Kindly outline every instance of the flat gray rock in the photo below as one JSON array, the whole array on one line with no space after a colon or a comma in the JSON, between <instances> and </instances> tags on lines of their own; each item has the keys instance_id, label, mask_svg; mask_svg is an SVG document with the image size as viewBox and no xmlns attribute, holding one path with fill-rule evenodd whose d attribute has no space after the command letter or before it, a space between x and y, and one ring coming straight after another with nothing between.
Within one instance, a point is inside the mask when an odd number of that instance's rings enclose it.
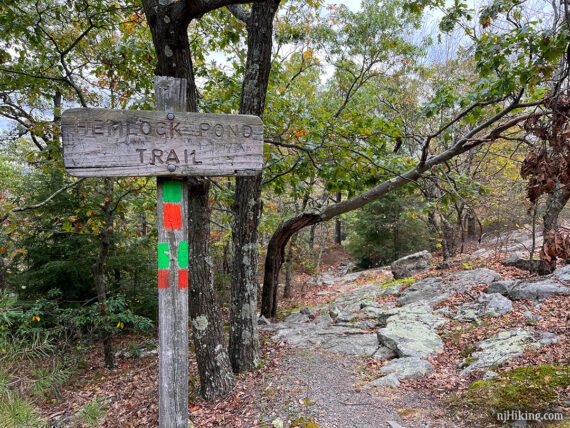
<instances>
[{"instance_id":1,"label":"flat gray rock","mask_svg":"<svg viewBox=\"0 0 570 428\"><path fill-rule=\"evenodd\" d=\"M346 355L371 356L377 351L379 345L376 334L372 333L368 334L357 334L332 337L321 343L321 348L322 348L328 351Z\"/></svg>"},{"instance_id":2,"label":"flat gray rock","mask_svg":"<svg viewBox=\"0 0 570 428\"><path fill-rule=\"evenodd\" d=\"M423 304L412 304L401 307L388 310L381 315L379 319L379 324L385 328L378 329L378 342L396 352L399 357L425 357L431 354L439 352L443 349L443 343L441 339L434 330L445 323L446 319L433 313L430 305Z\"/></svg>"},{"instance_id":3,"label":"flat gray rock","mask_svg":"<svg viewBox=\"0 0 570 428\"><path fill-rule=\"evenodd\" d=\"M569 281L570 283L570 264L565 266L558 268L553 272L553 276L562 281Z\"/></svg>"},{"instance_id":4,"label":"flat gray rock","mask_svg":"<svg viewBox=\"0 0 570 428\"><path fill-rule=\"evenodd\" d=\"M347 312L354 313L359 311L363 302L368 301L375 301L377 297L381 295L383 292L382 288L377 284L368 284L345 293L336 298L332 303L333 307L337 308L339 313L342 312Z\"/></svg>"},{"instance_id":5,"label":"flat gray rock","mask_svg":"<svg viewBox=\"0 0 570 428\"><path fill-rule=\"evenodd\" d=\"M330 325L333 323L333 319L331 317L328 313L324 314L321 314L316 316L312 323L316 325L321 327Z\"/></svg>"},{"instance_id":6,"label":"flat gray rock","mask_svg":"<svg viewBox=\"0 0 570 428\"><path fill-rule=\"evenodd\" d=\"M398 303L401 305L406 305L418 302L426 303L432 306L445 300L450 297L453 293L450 287L442 282L442 278L438 277L431 278L427 278L416 282L403 291L398 299Z\"/></svg>"},{"instance_id":7,"label":"flat gray rock","mask_svg":"<svg viewBox=\"0 0 570 428\"><path fill-rule=\"evenodd\" d=\"M493 283L487 288L486 292L490 294L494 293L498 293L503 295L507 295L509 291L516 283L516 281L512 280L501 280Z\"/></svg>"},{"instance_id":8,"label":"flat gray rock","mask_svg":"<svg viewBox=\"0 0 570 428\"><path fill-rule=\"evenodd\" d=\"M300 312L296 312L291 314L285 318L285 322L290 323L305 323L309 321L309 316L305 314Z\"/></svg>"},{"instance_id":9,"label":"flat gray rock","mask_svg":"<svg viewBox=\"0 0 570 428\"><path fill-rule=\"evenodd\" d=\"M385 365L379 371L385 375L394 374L399 380L411 378L417 378L425 376L431 373L434 369L431 363L425 360L415 357L406 357L392 360Z\"/></svg>"},{"instance_id":10,"label":"flat gray rock","mask_svg":"<svg viewBox=\"0 0 570 428\"><path fill-rule=\"evenodd\" d=\"M559 337L551 333L543 332L536 332L519 328L514 329L503 331L477 344L479 351L475 352L468 358L464 361L470 363L464 368L464 372L469 372L478 369L485 369L499 366L512 359L522 355L525 350L532 347L537 348L541 346L554 343ZM476 361L471 362L472 358Z\"/></svg>"},{"instance_id":11,"label":"flat gray rock","mask_svg":"<svg viewBox=\"0 0 570 428\"><path fill-rule=\"evenodd\" d=\"M500 274L488 268L480 268L476 269L457 272L449 275L446 279L450 281L452 286L460 291L468 289L473 285L484 284L489 285L492 283L501 279Z\"/></svg>"},{"instance_id":12,"label":"flat gray rock","mask_svg":"<svg viewBox=\"0 0 570 428\"><path fill-rule=\"evenodd\" d=\"M551 278L538 281L500 281L492 284L487 288L487 293L499 293L504 295L513 300L543 300L549 297L557 295L570 295L570 288L553 278Z\"/></svg>"},{"instance_id":13,"label":"flat gray rock","mask_svg":"<svg viewBox=\"0 0 570 428\"><path fill-rule=\"evenodd\" d=\"M461 320L475 320L483 317L490 316L495 317L503 315L511 311L512 309L512 303L509 299L498 293L494 293L490 294L485 294L478 297L477 301L464 304L458 310L454 318Z\"/></svg>"},{"instance_id":14,"label":"flat gray rock","mask_svg":"<svg viewBox=\"0 0 570 428\"><path fill-rule=\"evenodd\" d=\"M398 376L392 375L387 375L389 376L384 376L377 379L369 383L368 382L368 386L373 387L386 387L395 388L400 386L400 382L397 377Z\"/></svg>"},{"instance_id":15,"label":"flat gray rock","mask_svg":"<svg viewBox=\"0 0 570 428\"><path fill-rule=\"evenodd\" d=\"M430 268L429 261L432 256L428 251L420 251L422 252L415 253L399 259L393 262L391 266L392 273L395 279L406 278Z\"/></svg>"},{"instance_id":16,"label":"flat gray rock","mask_svg":"<svg viewBox=\"0 0 570 428\"><path fill-rule=\"evenodd\" d=\"M447 320L441 316L434 314L431 307L424 303L416 303L385 310L379 315L379 322L381 326L385 327L389 322L402 325L421 324L433 330L445 324Z\"/></svg>"},{"instance_id":17,"label":"flat gray rock","mask_svg":"<svg viewBox=\"0 0 570 428\"><path fill-rule=\"evenodd\" d=\"M381 360L390 360L397 357L397 353L393 350L383 345L380 345L376 351L372 356L373 358Z\"/></svg>"},{"instance_id":18,"label":"flat gray rock","mask_svg":"<svg viewBox=\"0 0 570 428\"><path fill-rule=\"evenodd\" d=\"M443 348L443 343L440 337L434 331L422 324L418 323L407 324L389 323L386 327L378 330L378 342L395 351L401 357L426 357L434 353L442 352Z\"/></svg>"}]
</instances>

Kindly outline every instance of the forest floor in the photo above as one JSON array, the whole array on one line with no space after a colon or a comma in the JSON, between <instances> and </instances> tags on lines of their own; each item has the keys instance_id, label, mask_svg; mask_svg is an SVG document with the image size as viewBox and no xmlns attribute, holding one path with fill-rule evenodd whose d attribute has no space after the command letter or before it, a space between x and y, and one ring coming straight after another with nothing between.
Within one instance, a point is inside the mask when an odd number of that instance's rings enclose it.
<instances>
[{"instance_id":1,"label":"forest floor","mask_svg":"<svg viewBox=\"0 0 570 428\"><path fill-rule=\"evenodd\" d=\"M346 273L347 258L338 247L325 256L321 273L315 280L302 273L296 274L294 297L280 302L280 317L261 329L263 366L258 371L238 376L236 388L230 395L214 402L207 402L199 398L197 370L192 352L189 357L191 385L190 416L195 427L359 427L473 427L498 425L472 394L472 386L486 374L482 370L465 373L461 364L470 359L479 342L508 329L532 329L556 334L557 340L538 348L529 348L500 366L499 379L524 367L563 367L567 377L570 358L570 339L568 335L570 296L555 296L539 302L513 301L512 311L505 315L469 323L449 318L445 327L436 330L443 340L443 351L426 357L434 370L425 376L401 380L396 387L374 387L369 383L379 377L383 368L391 357L378 357L377 353L367 351L368 340L374 340L378 326L371 322L371 317L359 313L345 322L323 320L338 302L360 306L362 295L392 281L390 271L375 268L355 275ZM100 348L94 348L85 357L84 368L53 397L40 402L42 416L54 426L157 427L158 416L156 339L151 337L125 336L115 342L118 352L116 369L105 370ZM444 269L434 268L413 276L416 281L436 276L440 277L483 267L494 270L504 279L532 277L526 272L502 265L504 260L517 246L494 241L481 248L471 248ZM467 292L453 294L434 306L434 310L454 311L484 293L485 285L473 283ZM545 397L552 405L547 409L569 414L570 386L566 377ZM403 282L398 295L373 294L374 306L395 305L396 299L409 285ZM526 388L550 388L554 375L541 373L539 382ZM306 321L286 321L304 307L308 313ZM86 408L95 408L96 418L85 418ZM530 310L536 317L531 320L526 315ZM332 331L343 331L340 335L330 335ZM565 422L556 426L570 426Z\"/></svg>"}]
</instances>

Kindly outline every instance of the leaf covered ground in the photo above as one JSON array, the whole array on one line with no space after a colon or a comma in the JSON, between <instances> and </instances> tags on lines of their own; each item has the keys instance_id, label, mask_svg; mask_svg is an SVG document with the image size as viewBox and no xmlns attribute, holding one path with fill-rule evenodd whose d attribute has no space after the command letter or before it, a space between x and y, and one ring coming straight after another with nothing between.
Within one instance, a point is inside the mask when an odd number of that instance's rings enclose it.
<instances>
[{"instance_id":1,"label":"leaf covered ground","mask_svg":"<svg viewBox=\"0 0 570 428\"><path fill-rule=\"evenodd\" d=\"M446 334L441 333L446 350L429 359L436 371L421 379L403 380L399 388L370 390L365 384L379 376L379 368L386 362L369 358L332 356L309 349L301 350L273 342L267 332L261 335L263 364L258 371L238 376L235 390L223 399L207 402L199 398L197 370L193 354L189 356L191 388L189 411L195 427L262 427L283 422L292 426L309 426L317 420L325 426L341 426L345 420L361 420L365 427L375 416L395 420L406 426L418 426L419 421L429 421L434 426L490 426L494 423L473 395L500 394L496 389L501 382L512 384L509 375L531 388L534 382L542 391L553 385L552 394L548 396L554 410L568 412L570 385L555 382L570 364L570 339L568 332L570 296L559 296L535 305L525 301L515 301L511 312L498 318L487 318L475 323L451 320L446 326ZM158 425L157 353L152 351L155 340L151 337L125 336L115 342L120 355L117 359L117 368L112 370L104 368L100 347L93 347L86 353L77 374L56 393L34 400L43 418L55 426L149 427ZM460 364L475 348L476 343L502 330L529 326L560 335L560 340L537 351L529 351L500 367L500 378L493 384L481 381L482 372L462 373ZM351 282L310 284L306 274L298 274L295 280L295 295L281 304L284 313L299 306L315 306L326 303L341 294L365 284L390 281L386 270L377 269L366 272ZM503 266L504 254L496 254L491 257L460 261L448 267L449 271L481 267L493 268L505 278L521 278L530 276L527 272ZM457 294L437 306L454 308L477 297L485 287L472 288L469 294ZM323 275L337 272L344 260L337 260L322 267ZM416 275L416 279L442 274L442 270L434 269ZM521 381L519 376L529 367L539 367L525 378ZM530 309L541 318L530 321L524 314ZM395 296L382 296L381 301L393 300Z\"/></svg>"}]
</instances>

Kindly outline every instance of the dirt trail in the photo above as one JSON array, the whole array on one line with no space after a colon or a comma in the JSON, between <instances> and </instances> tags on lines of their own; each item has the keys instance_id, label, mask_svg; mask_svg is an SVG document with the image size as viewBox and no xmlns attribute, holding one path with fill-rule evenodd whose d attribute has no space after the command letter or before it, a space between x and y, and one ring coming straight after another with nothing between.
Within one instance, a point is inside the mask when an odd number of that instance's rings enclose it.
<instances>
[{"instance_id":1,"label":"dirt trail","mask_svg":"<svg viewBox=\"0 0 570 428\"><path fill-rule=\"evenodd\" d=\"M289 355L278 370L267 379L260 396L261 413L268 416L264 422L270 424L278 418L282 420L295 420L301 418L315 422L321 427L334 428L435 427L452 427L456 424L434 418L438 407L429 397L422 397L419 393L407 391L403 394L389 389L375 390L359 386L360 381L353 370L363 363L359 359L331 354L312 349L296 350Z\"/></svg>"}]
</instances>

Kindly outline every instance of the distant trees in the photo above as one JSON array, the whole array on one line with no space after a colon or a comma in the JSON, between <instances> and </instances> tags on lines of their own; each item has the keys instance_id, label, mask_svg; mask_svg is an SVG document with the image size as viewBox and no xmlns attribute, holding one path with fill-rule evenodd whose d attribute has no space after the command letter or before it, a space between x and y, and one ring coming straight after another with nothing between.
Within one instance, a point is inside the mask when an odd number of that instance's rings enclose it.
<instances>
[{"instance_id":1,"label":"distant trees","mask_svg":"<svg viewBox=\"0 0 570 428\"><path fill-rule=\"evenodd\" d=\"M405 146L408 156L384 157L397 162L379 169L384 172L377 174L370 189L337 204L330 205L320 210L301 213L280 224L269 241L265 265L262 313L266 316L276 315L277 305L277 287L279 272L283 262L285 248L291 236L306 227L334 218L339 215L362 207L394 190L415 181L430 171L446 175L443 169L451 159L482 145L509 138L510 129L518 130L524 122L543 115L535 109L544 103L544 92L548 89L553 70L568 49L569 30L559 6L555 6L549 26L533 20L526 15L525 4L492 3L481 11L478 27L473 28L465 23L476 21L475 13L462 3L445 8L439 1L407 4L406 10L417 12L428 6L444 7L446 14L441 22L441 31L451 31L459 24L469 41L466 52L473 52L473 73L464 75L457 74L457 86L435 78L427 92L428 102L420 101L415 107L417 116L433 120L420 122L425 128L407 127L406 121L390 122L397 129L387 132L377 124L370 124L371 131L381 130L396 154ZM305 148L310 158L315 157L320 147L312 141ZM383 112L375 105L376 111L361 116L384 119ZM367 89L373 91L376 81L367 79ZM442 218L444 229L449 229L447 219ZM341 101L341 112L350 103ZM461 93L456 90L459 85L462 89ZM373 16L368 9L367 16ZM463 214L459 213L460 222Z\"/></svg>"},{"instance_id":2,"label":"distant trees","mask_svg":"<svg viewBox=\"0 0 570 428\"><path fill-rule=\"evenodd\" d=\"M430 236L426 222L422 220L423 202L420 196L404 189L400 191L395 191L376 201L372 202L356 212L355 217L348 225L350 231L347 246L361 268L367 268L386 265L399 258L418 251L435 248L437 241Z\"/></svg>"}]
</instances>

